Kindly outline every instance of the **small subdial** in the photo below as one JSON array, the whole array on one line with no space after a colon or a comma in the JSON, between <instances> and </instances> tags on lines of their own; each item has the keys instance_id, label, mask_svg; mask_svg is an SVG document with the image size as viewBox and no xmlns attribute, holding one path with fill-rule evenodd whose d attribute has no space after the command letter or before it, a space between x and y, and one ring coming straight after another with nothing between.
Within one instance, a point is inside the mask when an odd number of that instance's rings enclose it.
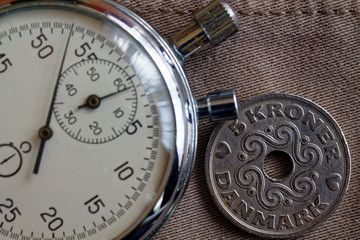
<instances>
[{"instance_id":1,"label":"small subdial","mask_svg":"<svg viewBox=\"0 0 360 240\"><path fill-rule=\"evenodd\" d=\"M54 109L54 113L57 120L62 129L70 136L79 141L91 144L105 143L115 139L125 132L135 117L137 106L137 95L133 80L136 76L134 71L126 67L122 67L108 60L88 60L79 62L71 66L62 74L57 91Z\"/></svg>"},{"instance_id":2,"label":"small subdial","mask_svg":"<svg viewBox=\"0 0 360 240\"><path fill-rule=\"evenodd\" d=\"M21 154L17 148L11 143L9 144L1 144L0 147L0 178L2 177L7 178L5 177L10 177L16 174L20 169L22 165L22 158Z\"/></svg>"}]
</instances>

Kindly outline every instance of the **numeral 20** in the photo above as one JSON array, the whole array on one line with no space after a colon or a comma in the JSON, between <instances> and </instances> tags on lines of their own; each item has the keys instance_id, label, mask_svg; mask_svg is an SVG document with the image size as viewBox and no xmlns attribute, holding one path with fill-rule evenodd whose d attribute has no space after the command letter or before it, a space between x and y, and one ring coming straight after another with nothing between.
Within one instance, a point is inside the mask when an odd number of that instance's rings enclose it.
<instances>
[{"instance_id":1,"label":"numeral 20","mask_svg":"<svg viewBox=\"0 0 360 240\"><path fill-rule=\"evenodd\" d=\"M42 219L45 223L49 222L48 225L49 230L51 231L55 231L59 229L63 224L63 220L59 217L56 217L57 213L57 211L55 208L51 207L48 209L50 210L49 213L41 213L40 215Z\"/></svg>"},{"instance_id":2,"label":"numeral 20","mask_svg":"<svg viewBox=\"0 0 360 240\"><path fill-rule=\"evenodd\" d=\"M102 133L102 129L103 128L99 127L99 123L96 121L93 122L93 123L89 125L90 130L94 133L93 134L97 136L101 134Z\"/></svg>"}]
</instances>

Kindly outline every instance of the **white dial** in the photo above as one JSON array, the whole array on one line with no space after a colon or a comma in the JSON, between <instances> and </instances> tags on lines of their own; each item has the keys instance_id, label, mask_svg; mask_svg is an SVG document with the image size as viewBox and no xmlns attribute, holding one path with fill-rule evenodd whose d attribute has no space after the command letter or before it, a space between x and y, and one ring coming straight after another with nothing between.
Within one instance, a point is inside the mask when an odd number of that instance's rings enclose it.
<instances>
[{"instance_id":1,"label":"white dial","mask_svg":"<svg viewBox=\"0 0 360 240\"><path fill-rule=\"evenodd\" d=\"M0 164L0 239L61 239L65 240L86 239L117 239L132 230L153 208L163 189L172 163L168 156L173 155L174 131L173 112L162 76L147 52L130 35L99 15L82 12L82 7L73 12L72 7L28 7L5 14L0 14L0 107L1 111ZM159 114L160 108L165 108L170 113L163 116ZM161 124L163 117L168 124ZM34 170L35 163L39 169Z\"/></svg>"}]
</instances>

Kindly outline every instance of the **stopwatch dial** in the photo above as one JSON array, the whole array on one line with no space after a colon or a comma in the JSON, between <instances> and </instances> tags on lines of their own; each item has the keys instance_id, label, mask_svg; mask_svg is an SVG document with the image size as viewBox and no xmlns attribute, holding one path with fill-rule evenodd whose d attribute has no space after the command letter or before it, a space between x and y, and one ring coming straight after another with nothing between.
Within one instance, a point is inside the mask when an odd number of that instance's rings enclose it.
<instances>
[{"instance_id":1,"label":"stopwatch dial","mask_svg":"<svg viewBox=\"0 0 360 240\"><path fill-rule=\"evenodd\" d=\"M76 239L95 240L119 239L136 228L154 208L164 189L172 168L175 142L174 111L164 78L149 52L130 34L131 30L121 27L105 16L88 9L85 5L78 6L67 1L27 1L22 6L4 12L0 5L0 126L0 239L46 239L71 240ZM52 133L45 139L38 135L43 126ZM33 174L35 163L41 163L38 174Z\"/></svg>"},{"instance_id":2,"label":"stopwatch dial","mask_svg":"<svg viewBox=\"0 0 360 240\"><path fill-rule=\"evenodd\" d=\"M6 144L0 145L0 179L1 177L5 178L10 177L16 174L21 168L22 162L22 158L21 154L18 149L14 147L12 143L8 144Z\"/></svg>"},{"instance_id":3,"label":"stopwatch dial","mask_svg":"<svg viewBox=\"0 0 360 240\"><path fill-rule=\"evenodd\" d=\"M55 116L59 124L68 135L81 142L94 144L107 142L113 140L123 134L131 123L136 115L137 103L137 99L136 88L132 80L136 75L130 75L124 68L110 61L94 59L96 60L90 60L80 61L64 71L60 79L55 102L54 110Z\"/></svg>"}]
</instances>

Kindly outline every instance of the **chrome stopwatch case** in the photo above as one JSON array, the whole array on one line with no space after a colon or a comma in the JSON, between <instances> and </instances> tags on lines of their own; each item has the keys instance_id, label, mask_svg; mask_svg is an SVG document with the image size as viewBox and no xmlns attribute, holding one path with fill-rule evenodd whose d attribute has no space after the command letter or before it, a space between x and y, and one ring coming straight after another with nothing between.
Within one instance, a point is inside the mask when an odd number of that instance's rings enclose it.
<instances>
[{"instance_id":1,"label":"chrome stopwatch case","mask_svg":"<svg viewBox=\"0 0 360 240\"><path fill-rule=\"evenodd\" d=\"M196 22L166 42L151 27L135 14L114 2L105 0L69 1L18 1L4 0L0 6L0 126L0 239L125 239L150 238L173 211L184 192L189 179L196 151L198 118L207 116L214 120L236 118L236 100L233 91L211 94L201 100L194 100L181 66L182 61L191 54L209 43L218 44L237 30L237 22L231 9L222 1L215 1L195 15Z\"/></svg>"}]
</instances>

